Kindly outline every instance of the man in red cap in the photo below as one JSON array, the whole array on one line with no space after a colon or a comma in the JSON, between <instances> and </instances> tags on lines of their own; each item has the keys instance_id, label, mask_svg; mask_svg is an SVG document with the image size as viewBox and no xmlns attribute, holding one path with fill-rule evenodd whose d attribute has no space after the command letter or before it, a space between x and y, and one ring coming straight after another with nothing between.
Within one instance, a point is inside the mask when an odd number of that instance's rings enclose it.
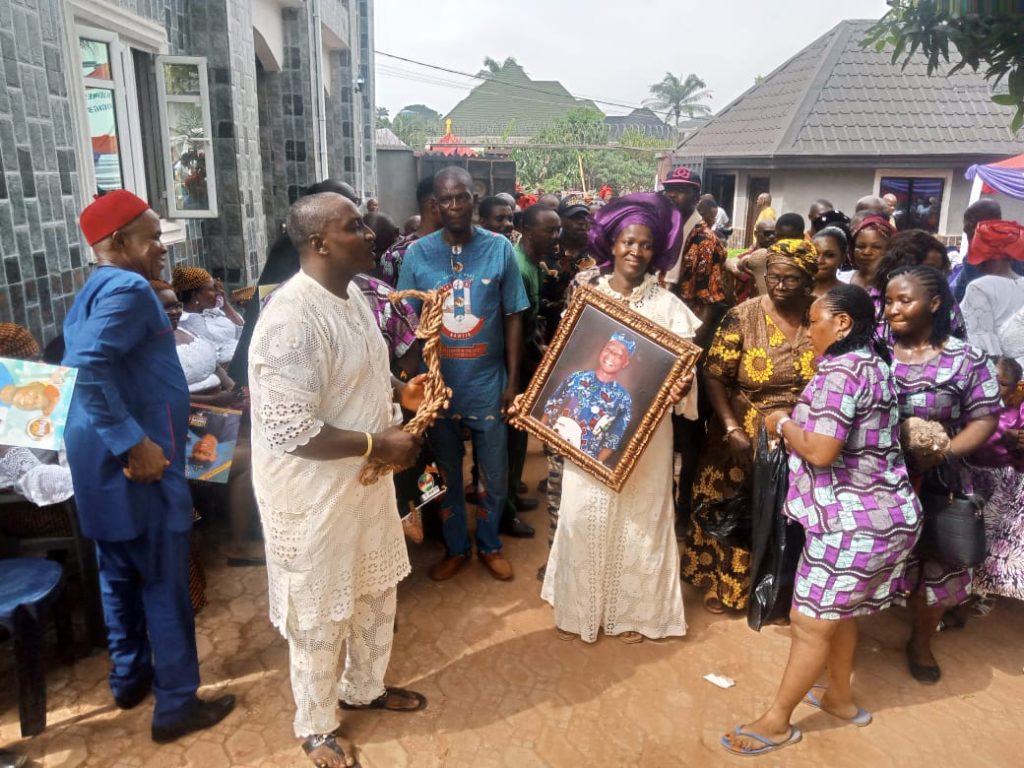
<instances>
[{"instance_id":1,"label":"man in red cap","mask_svg":"<svg viewBox=\"0 0 1024 768\"><path fill-rule=\"evenodd\" d=\"M97 267L76 297L64 323L65 350L64 364L79 369L65 432L66 448L82 530L96 542L101 589L112 665L109 681L117 705L126 710L140 703L152 688L155 696L152 739L162 743L216 724L234 708L234 697L228 694L207 702L196 697L199 679L194 620L187 575L193 510L184 471L189 395L169 321L147 281L161 274L166 258L158 215L136 195L121 189L98 198L81 213L80 225L97 258Z\"/></svg>"}]
</instances>

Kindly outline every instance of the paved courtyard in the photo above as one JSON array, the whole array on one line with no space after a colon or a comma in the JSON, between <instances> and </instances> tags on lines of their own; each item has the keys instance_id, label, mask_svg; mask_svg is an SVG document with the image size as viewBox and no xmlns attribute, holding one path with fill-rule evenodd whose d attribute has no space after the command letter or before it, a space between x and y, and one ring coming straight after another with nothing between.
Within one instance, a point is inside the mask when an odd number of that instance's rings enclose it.
<instances>
[{"instance_id":1,"label":"paved courtyard","mask_svg":"<svg viewBox=\"0 0 1024 768\"><path fill-rule=\"evenodd\" d=\"M441 551L432 541L412 549L414 573L399 589L399 626L388 681L422 691L431 701L427 711L414 715L345 713L344 728L361 748L361 762L366 768L444 767L707 766L750 763L723 754L717 740L725 728L752 719L770 700L787 655L787 629L775 627L754 634L740 617L706 615L695 592L686 591L688 637L630 646L608 637L593 645L558 640L553 630L551 609L540 600L535 573L546 557L546 535L532 540L507 542L507 550L518 574L511 584L492 580L477 561L448 583L431 583L425 572ZM162 747L149 741L151 699L130 713L115 709L106 683L107 659L99 652L69 667L55 665L48 674L49 725L41 737L20 740L11 681L0 690L0 742L48 767L147 768L309 765L291 731L292 707L285 642L267 622L265 571L222 567L213 540L206 538L209 606L196 618L205 695L228 689L239 696L238 710L216 728ZM863 622L855 682L861 704L875 713L875 722L865 730L852 727L803 705L794 718L806 736L801 744L757 761L762 766L1018 766L1024 764L1024 607L1004 600L989 617L972 621L965 630L941 635L935 644L945 675L937 687L920 686L907 675L902 651L907 632L907 614L900 608ZM737 686L724 691L701 679L709 671L734 678ZM527 470L531 488L542 475L542 457L533 453ZM540 510L523 516L543 533L547 516ZM10 681L10 644L0 657L3 680Z\"/></svg>"}]
</instances>

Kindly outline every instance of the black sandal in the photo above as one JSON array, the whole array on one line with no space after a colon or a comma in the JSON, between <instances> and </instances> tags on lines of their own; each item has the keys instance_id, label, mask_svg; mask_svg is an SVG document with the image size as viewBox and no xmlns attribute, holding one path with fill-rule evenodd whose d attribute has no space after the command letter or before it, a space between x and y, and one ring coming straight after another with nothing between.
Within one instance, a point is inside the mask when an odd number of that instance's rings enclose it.
<instances>
[{"instance_id":1,"label":"black sandal","mask_svg":"<svg viewBox=\"0 0 1024 768\"><path fill-rule=\"evenodd\" d=\"M335 738L335 732L327 734L309 736L302 744L302 749L307 756L317 749L323 747L334 753L344 761L348 756L342 747ZM362 768L359 761L353 753L354 762L351 768ZM323 768L324 765L316 760L313 761L317 768Z\"/></svg>"},{"instance_id":2,"label":"black sandal","mask_svg":"<svg viewBox=\"0 0 1024 768\"><path fill-rule=\"evenodd\" d=\"M409 713L423 710L427 705L426 697L417 692L395 687L386 687L384 694L367 704L363 705L352 705L339 699L339 707L344 710L384 710L392 712ZM415 700L418 704L413 708L396 708L388 705L389 696L397 696Z\"/></svg>"},{"instance_id":3,"label":"black sandal","mask_svg":"<svg viewBox=\"0 0 1024 768\"><path fill-rule=\"evenodd\" d=\"M907 644L906 650L909 672L914 679L922 684L931 685L938 683L941 677L941 669L937 666L931 666L918 663L914 658L911 645Z\"/></svg>"}]
</instances>

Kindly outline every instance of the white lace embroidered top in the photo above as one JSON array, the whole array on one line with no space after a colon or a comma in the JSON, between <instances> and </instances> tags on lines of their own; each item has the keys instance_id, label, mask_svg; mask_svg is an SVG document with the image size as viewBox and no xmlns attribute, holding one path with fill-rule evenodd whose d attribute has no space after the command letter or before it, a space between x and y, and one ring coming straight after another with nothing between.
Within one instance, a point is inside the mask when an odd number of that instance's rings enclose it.
<instances>
[{"instance_id":1,"label":"white lace embroidered top","mask_svg":"<svg viewBox=\"0 0 1024 768\"><path fill-rule=\"evenodd\" d=\"M599 292L623 302L639 314L685 339L691 340L701 325L701 321L686 305L682 300L660 286L655 275L649 273L639 285L627 296L621 294L610 286L610 275L602 275L588 281ZM674 412L690 419L697 419L697 387L695 382L686 397L674 407ZM581 282L586 281L585 273L580 273Z\"/></svg>"},{"instance_id":2,"label":"white lace embroidered top","mask_svg":"<svg viewBox=\"0 0 1024 768\"><path fill-rule=\"evenodd\" d=\"M179 322L179 328L183 328L194 335L210 342L216 349L218 363L225 365L231 362L243 330L242 326L237 325L229 319L222 309L214 308L205 310L200 313L183 312Z\"/></svg>"},{"instance_id":3,"label":"white lace embroidered top","mask_svg":"<svg viewBox=\"0 0 1024 768\"><path fill-rule=\"evenodd\" d=\"M70 472L67 466L64 454L50 451L36 451L23 447L0 447L0 489L10 489L40 507L59 503L72 497L74 493Z\"/></svg>"},{"instance_id":4,"label":"white lace embroidered top","mask_svg":"<svg viewBox=\"0 0 1024 768\"><path fill-rule=\"evenodd\" d=\"M388 474L372 486L363 486L357 477L365 462L359 457L326 462L303 459L289 452L313 439L325 424L340 429L377 433L401 421L400 410L393 403L387 347L365 297L352 285L347 300L336 296L301 271L273 293L256 326L250 350L249 375L252 409L253 479L266 541L270 619L283 634L291 611L301 630L351 617L355 598L392 588L411 571L398 515L392 478Z\"/></svg>"},{"instance_id":5,"label":"white lace embroidered top","mask_svg":"<svg viewBox=\"0 0 1024 768\"><path fill-rule=\"evenodd\" d=\"M982 275L968 284L961 307L967 332L968 342L989 355L1002 355L1007 353L1000 339L1000 329L1018 311L1024 306L1024 277L1015 276L1011 278L994 275Z\"/></svg>"},{"instance_id":6,"label":"white lace embroidered top","mask_svg":"<svg viewBox=\"0 0 1024 768\"><path fill-rule=\"evenodd\" d=\"M179 360L187 381L190 393L197 393L206 391L220 386L221 382L215 371L218 363L216 350L212 343L178 326L181 330L192 339L188 344L177 344L176 349Z\"/></svg>"}]
</instances>

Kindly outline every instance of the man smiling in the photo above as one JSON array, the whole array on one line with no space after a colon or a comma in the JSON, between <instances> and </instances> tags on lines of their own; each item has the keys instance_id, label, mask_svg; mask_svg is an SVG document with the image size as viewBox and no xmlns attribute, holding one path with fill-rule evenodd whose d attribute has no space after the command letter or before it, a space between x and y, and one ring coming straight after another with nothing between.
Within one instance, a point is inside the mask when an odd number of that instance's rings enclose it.
<instances>
[{"instance_id":1,"label":"man smiling","mask_svg":"<svg viewBox=\"0 0 1024 768\"><path fill-rule=\"evenodd\" d=\"M618 332L613 334L600 351L597 370L578 371L568 376L558 387L545 404L543 422L549 425L566 440L597 460L605 464L620 444L632 419L632 399L628 391L618 380L619 374L629 365L636 350L636 339L626 333Z\"/></svg>"}]
</instances>

